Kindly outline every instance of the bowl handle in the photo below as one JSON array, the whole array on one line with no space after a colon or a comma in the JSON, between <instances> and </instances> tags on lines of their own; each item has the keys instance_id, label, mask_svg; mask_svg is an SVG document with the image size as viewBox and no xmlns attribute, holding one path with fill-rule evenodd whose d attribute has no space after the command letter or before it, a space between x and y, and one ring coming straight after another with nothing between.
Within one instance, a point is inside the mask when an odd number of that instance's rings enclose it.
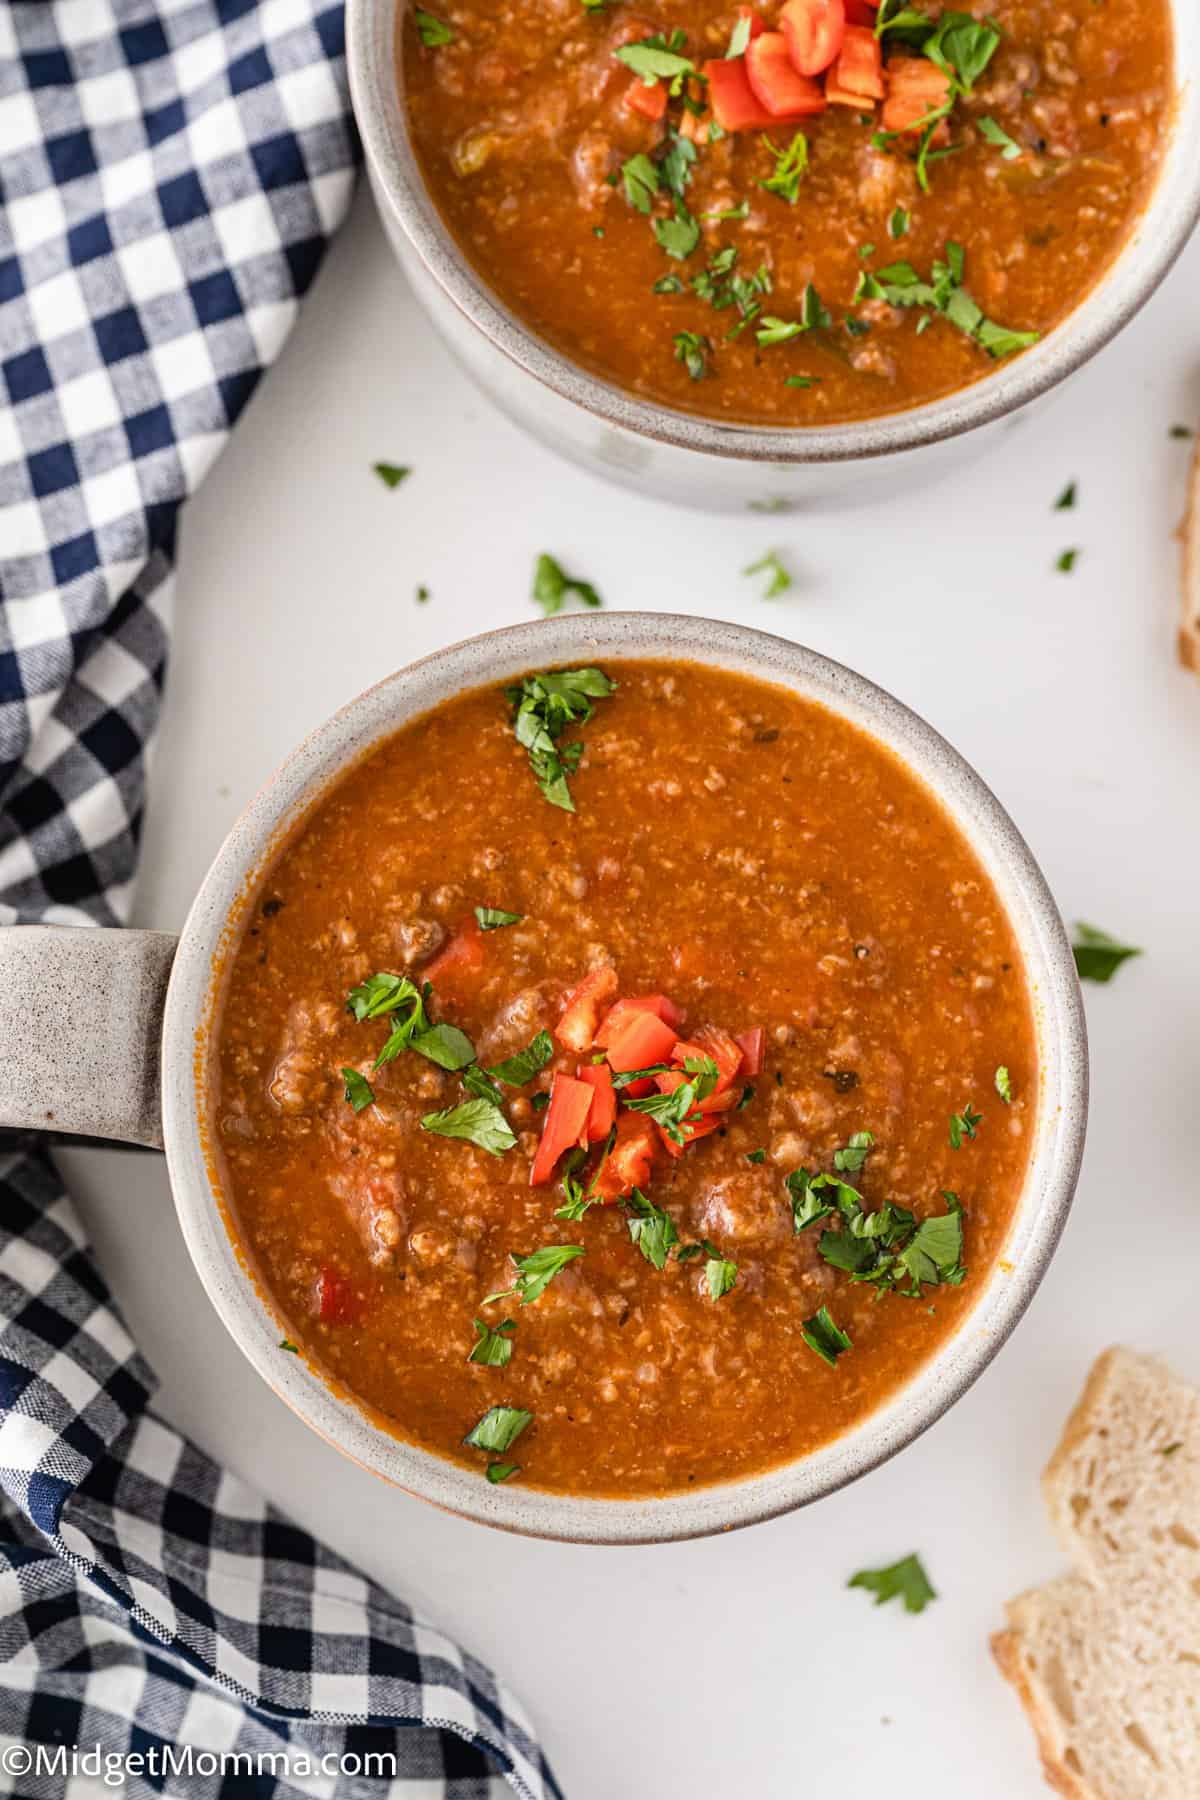
<instances>
[{"instance_id":1,"label":"bowl handle","mask_svg":"<svg viewBox=\"0 0 1200 1800\"><path fill-rule=\"evenodd\" d=\"M14 925L0 930L0 1127L32 1129L163 1148L160 1104L160 1039L167 982L178 942L174 935L151 931Z\"/></svg>"}]
</instances>

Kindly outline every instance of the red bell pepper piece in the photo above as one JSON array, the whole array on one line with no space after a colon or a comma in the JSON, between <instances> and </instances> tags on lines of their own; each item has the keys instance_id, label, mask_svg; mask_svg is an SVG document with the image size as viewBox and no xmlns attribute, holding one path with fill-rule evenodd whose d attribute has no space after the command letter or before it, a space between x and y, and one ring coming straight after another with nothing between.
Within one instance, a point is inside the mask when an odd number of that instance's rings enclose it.
<instances>
[{"instance_id":1,"label":"red bell pepper piece","mask_svg":"<svg viewBox=\"0 0 1200 1800\"><path fill-rule=\"evenodd\" d=\"M826 80L825 93L831 103L862 105L864 99L875 101L885 98L881 44L872 30L864 26L847 25L841 51Z\"/></svg>"},{"instance_id":2,"label":"red bell pepper piece","mask_svg":"<svg viewBox=\"0 0 1200 1800\"><path fill-rule=\"evenodd\" d=\"M877 0L844 0L847 26L865 26L874 31L877 15Z\"/></svg>"},{"instance_id":3,"label":"red bell pepper piece","mask_svg":"<svg viewBox=\"0 0 1200 1800\"><path fill-rule=\"evenodd\" d=\"M611 1152L601 1163L591 1185L591 1191L605 1201L612 1201L628 1194L634 1187L643 1188L648 1185L657 1141L657 1129L650 1120L636 1113L624 1112L618 1120L616 1141Z\"/></svg>"},{"instance_id":4,"label":"red bell pepper piece","mask_svg":"<svg viewBox=\"0 0 1200 1800\"><path fill-rule=\"evenodd\" d=\"M592 1047L600 1018L615 997L618 983L615 970L609 965L592 971L567 995L555 1034L566 1047L581 1055Z\"/></svg>"},{"instance_id":5,"label":"red bell pepper piece","mask_svg":"<svg viewBox=\"0 0 1200 1800\"><path fill-rule=\"evenodd\" d=\"M742 1065L739 1072L742 1076L749 1077L757 1076L762 1071L765 1042L765 1033L761 1026L736 1035L735 1040L742 1052Z\"/></svg>"},{"instance_id":6,"label":"red bell pepper piece","mask_svg":"<svg viewBox=\"0 0 1200 1800\"><path fill-rule=\"evenodd\" d=\"M672 1060L682 1064L687 1058L707 1057L716 1063L718 1071L717 1092L730 1088L742 1068L743 1052L736 1040L719 1028L711 1025L702 1025L695 1033L692 1040L679 1040L672 1054Z\"/></svg>"},{"instance_id":7,"label":"red bell pepper piece","mask_svg":"<svg viewBox=\"0 0 1200 1800\"><path fill-rule=\"evenodd\" d=\"M792 65L799 74L811 77L823 73L834 61L841 49L846 25L844 0L787 0L780 18L780 30L785 37Z\"/></svg>"},{"instance_id":8,"label":"red bell pepper piece","mask_svg":"<svg viewBox=\"0 0 1200 1800\"><path fill-rule=\"evenodd\" d=\"M588 1083L556 1072L552 1080L549 1105L546 1111L541 1138L531 1169L530 1185L540 1185L550 1180L560 1156L574 1146L585 1146L587 1141L587 1124L595 1091Z\"/></svg>"},{"instance_id":9,"label":"red bell pepper piece","mask_svg":"<svg viewBox=\"0 0 1200 1800\"><path fill-rule=\"evenodd\" d=\"M682 1012L667 996L660 994L648 994L619 999L606 1015L595 1035L594 1041L596 1048L606 1048L617 1030L628 1018L631 1013L640 1012L651 1013L677 1030L682 1022Z\"/></svg>"},{"instance_id":10,"label":"red bell pepper piece","mask_svg":"<svg viewBox=\"0 0 1200 1800\"><path fill-rule=\"evenodd\" d=\"M755 96L747 79L745 57L710 61L703 65L703 73L707 80L709 97L715 119L724 131L731 133L753 130L769 130L791 124L799 124L815 110L809 107L801 114L781 118L768 111ZM689 946L675 953L676 967L684 973Z\"/></svg>"},{"instance_id":11,"label":"red bell pepper piece","mask_svg":"<svg viewBox=\"0 0 1200 1800\"><path fill-rule=\"evenodd\" d=\"M577 1071L577 1078L586 1083L594 1090L586 1125L587 1142L593 1143L605 1140L616 1119L617 1102L610 1069L607 1064L580 1065Z\"/></svg>"},{"instance_id":12,"label":"red bell pepper piece","mask_svg":"<svg viewBox=\"0 0 1200 1800\"><path fill-rule=\"evenodd\" d=\"M349 1279L331 1267L322 1268L314 1285L313 1296L313 1308L315 1315L321 1322L335 1324L348 1324L356 1321L361 1311L360 1301Z\"/></svg>"},{"instance_id":13,"label":"red bell pepper piece","mask_svg":"<svg viewBox=\"0 0 1200 1800\"><path fill-rule=\"evenodd\" d=\"M653 1013L634 1012L615 1032L607 1050L608 1061L614 1071L623 1072L670 1061L677 1039L676 1031ZM652 1078L644 1078L625 1087L623 1093L632 1098L653 1090Z\"/></svg>"},{"instance_id":14,"label":"red bell pepper piece","mask_svg":"<svg viewBox=\"0 0 1200 1800\"><path fill-rule=\"evenodd\" d=\"M686 1134L686 1142L682 1144L674 1142L661 1127L656 1126L663 1145L673 1157L678 1157L695 1141L722 1127L725 1122L724 1115L720 1112L706 1114L698 1119L690 1118L684 1122L683 1128Z\"/></svg>"},{"instance_id":15,"label":"red bell pepper piece","mask_svg":"<svg viewBox=\"0 0 1200 1800\"><path fill-rule=\"evenodd\" d=\"M882 111L882 125L885 130L901 133L923 131L928 124L930 115L948 104L953 92L951 77L927 59L915 57L892 58L888 66L886 80L887 94ZM944 142L949 136L946 120L942 120L933 136L933 143Z\"/></svg>"},{"instance_id":16,"label":"red bell pepper piece","mask_svg":"<svg viewBox=\"0 0 1200 1800\"><path fill-rule=\"evenodd\" d=\"M440 952L424 969L423 978L436 986L449 980L453 983L457 978L475 975L484 968L485 956L481 929L476 920L472 919L457 929Z\"/></svg>"},{"instance_id":17,"label":"red bell pepper piece","mask_svg":"<svg viewBox=\"0 0 1200 1800\"><path fill-rule=\"evenodd\" d=\"M635 77L624 96L623 103L626 108L654 122L660 121L666 114L668 103L667 89L661 81L649 86L639 77Z\"/></svg>"},{"instance_id":18,"label":"red bell pepper piece","mask_svg":"<svg viewBox=\"0 0 1200 1800\"><path fill-rule=\"evenodd\" d=\"M809 76L798 71L790 54L788 41L781 32L766 32L751 41L745 54L746 74L752 93L776 123L783 118L819 114L825 110L826 100L822 87Z\"/></svg>"}]
</instances>

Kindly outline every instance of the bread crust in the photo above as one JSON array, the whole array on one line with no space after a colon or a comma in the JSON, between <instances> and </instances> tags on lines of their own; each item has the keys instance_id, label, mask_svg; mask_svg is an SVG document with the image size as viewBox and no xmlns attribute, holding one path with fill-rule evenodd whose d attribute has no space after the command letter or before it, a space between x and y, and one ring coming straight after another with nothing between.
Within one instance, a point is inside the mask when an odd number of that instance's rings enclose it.
<instances>
[{"instance_id":1,"label":"bread crust","mask_svg":"<svg viewBox=\"0 0 1200 1800\"><path fill-rule=\"evenodd\" d=\"M1017 1635L1013 1630L994 1633L989 1643L995 1660L1002 1674L1014 1688L1034 1731L1042 1767L1047 1783L1067 1800L1103 1800L1084 1784L1057 1754L1053 1733L1025 1669Z\"/></svg>"}]
</instances>

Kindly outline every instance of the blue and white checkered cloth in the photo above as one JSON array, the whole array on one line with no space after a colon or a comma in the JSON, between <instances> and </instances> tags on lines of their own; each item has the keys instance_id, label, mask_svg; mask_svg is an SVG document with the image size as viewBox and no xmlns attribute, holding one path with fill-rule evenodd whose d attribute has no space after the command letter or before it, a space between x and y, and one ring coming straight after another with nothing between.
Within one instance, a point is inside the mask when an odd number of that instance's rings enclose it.
<instances>
[{"instance_id":1,"label":"blue and white checkered cloth","mask_svg":"<svg viewBox=\"0 0 1200 1800\"><path fill-rule=\"evenodd\" d=\"M357 154L346 98L341 7L317 0L16 0L0 9L0 922L121 923L128 911L142 811L145 753L157 721L166 664L177 518L286 335L352 192ZM398 1794L485 1800L507 1784L531 1800L559 1792L522 1711L490 1672L314 1541L148 1410L154 1379L127 1334L48 1156L12 1138L0 1142L0 1792L40 1800L108 1790L57 1754L71 1748L146 1759L127 1791L244 1797ZM212 1762L220 1753L275 1756L259 1775ZM163 1774L162 1754L191 1748L191 1772Z\"/></svg>"}]
</instances>

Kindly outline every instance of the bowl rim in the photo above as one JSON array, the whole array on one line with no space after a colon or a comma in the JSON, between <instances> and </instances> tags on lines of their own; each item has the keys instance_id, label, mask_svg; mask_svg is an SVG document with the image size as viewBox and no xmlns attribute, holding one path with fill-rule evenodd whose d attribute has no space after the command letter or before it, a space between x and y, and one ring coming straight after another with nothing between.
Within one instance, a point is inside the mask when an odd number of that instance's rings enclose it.
<instances>
[{"instance_id":1,"label":"bowl rim","mask_svg":"<svg viewBox=\"0 0 1200 1800\"><path fill-rule=\"evenodd\" d=\"M524 323L487 285L459 248L428 194L413 148L393 69L397 0L346 0L347 59L353 108L379 204L389 212L444 295L500 353L553 393L602 422L656 442L711 456L788 467L869 459L944 441L1009 415L1060 383L1103 348L1137 313L1161 283L1200 220L1200 96L1193 81L1183 79L1176 92L1170 144L1136 225L1127 242L1079 305L1037 344L962 390L898 412L839 425L779 427L725 423L645 400L575 363ZM1182 0L1171 0L1177 82L1196 30Z\"/></svg>"},{"instance_id":2,"label":"bowl rim","mask_svg":"<svg viewBox=\"0 0 1200 1800\"><path fill-rule=\"evenodd\" d=\"M349 702L302 741L250 802L215 857L185 922L168 989L162 1043L163 1123L170 1178L183 1233L203 1285L234 1340L276 1393L336 1449L398 1486L462 1516L524 1534L576 1542L621 1544L680 1540L762 1521L824 1497L885 1461L935 1423L990 1362L1032 1299L1065 1225L1082 1160L1088 1097L1087 1035L1072 951L1061 919L1033 855L989 788L955 749L915 713L864 677L808 648L745 626L682 615L616 612L533 621L477 636L422 657ZM655 1498L593 1499L515 1485L489 1486L478 1473L396 1438L303 1358L279 1352L283 1316L255 1279L223 1218L221 1196L208 1156L205 1083L219 998L221 960L239 931L238 912L263 883L282 840L348 769L404 723L466 688L505 683L525 671L593 659L686 661L741 672L821 702L891 748L958 823L987 869L1012 922L1033 992L1039 1034L1040 1094L1029 1171L1008 1241L983 1282L974 1306L948 1340L891 1398L847 1434L799 1461L750 1477Z\"/></svg>"}]
</instances>

